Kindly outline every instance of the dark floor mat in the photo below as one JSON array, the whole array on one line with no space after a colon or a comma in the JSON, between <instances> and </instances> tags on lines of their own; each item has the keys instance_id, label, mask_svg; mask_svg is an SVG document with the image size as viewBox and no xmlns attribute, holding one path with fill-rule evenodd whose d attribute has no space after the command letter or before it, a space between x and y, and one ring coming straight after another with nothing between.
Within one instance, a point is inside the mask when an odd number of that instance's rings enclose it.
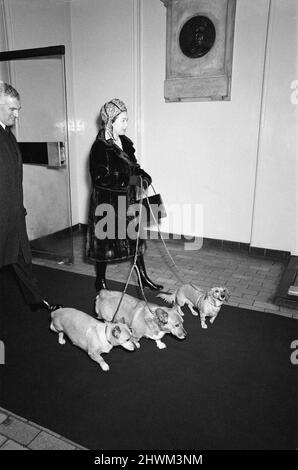
<instances>
[{"instance_id":1,"label":"dark floor mat","mask_svg":"<svg viewBox=\"0 0 298 470\"><path fill-rule=\"evenodd\" d=\"M110 372L105 372L83 352L67 341L64 346L58 345L58 336L49 330L49 318L46 312L32 313L24 303L13 275L5 268L0 273L1 340L5 343L5 365L1 366L1 406L15 413L54 431L90 449L160 449L295 449L297 445L297 371L290 360L292 341L298 338L298 321L274 315L224 305L215 322L206 330L201 329L200 322L185 308L184 326L188 333L186 340L179 340L169 335L164 337L167 348L160 351L152 340L143 339L139 350L129 352L121 348L115 348L104 358L110 366ZM35 265L35 272L43 289L51 301L74 307L92 314L94 301L94 278ZM148 292L148 300L163 304L154 294ZM110 283L115 290L122 290L123 284ZM129 293L138 294L137 288L131 287Z\"/></svg>"}]
</instances>

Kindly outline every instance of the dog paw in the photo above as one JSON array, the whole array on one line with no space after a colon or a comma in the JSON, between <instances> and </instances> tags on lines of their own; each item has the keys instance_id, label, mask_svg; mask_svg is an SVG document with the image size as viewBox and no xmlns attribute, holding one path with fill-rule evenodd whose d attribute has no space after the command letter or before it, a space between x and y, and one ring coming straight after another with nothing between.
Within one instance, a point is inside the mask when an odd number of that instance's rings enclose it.
<instances>
[{"instance_id":1,"label":"dog paw","mask_svg":"<svg viewBox=\"0 0 298 470\"><path fill-rule=\"evenodd\" d=\"M100 364L101 367L103 371L109 371L110 368L109 365L106 363L102 364Z\"/></svg>"},{"instance_id":2,"label":"dog paw","mask_svg":"<svg viewBox=\"0 0 298 470\"><path fill-rule=\"evenodd\" d=\"M65 341L64 336L62 332L60 334L59 332L58 339L59 344L64 344L66 343L66 339Z\"/></svg>"},{"instance_id":3,"label":"dog paw","mask_svg":"<svg viewBox=\"0 0 298 470\"><path fill-rule=\"evenodd\" d=\"M167 347L165 343L158 341L160 342L156 342L158 348L161 349L165 349Z\"/></svg>"},{"instance_id":4,"label":"dog paw","mask_svg":"<svg viewBox=\"0 0 298 470\"><path fill-rule=\"evenodd\" d=\"M206 324L201 324L201 326L203 329L207 329L208 328Z\"/></svg>"},{"instance_id":5,"label":"dog paw","mask_svg":"<svg viewBox=\"0 0 298 470\"><path fill-rule=\"evenodd\" d=\"M194 311L192 311L193 316L198 316L198 313Z\"/></svg>"}]
</instances>

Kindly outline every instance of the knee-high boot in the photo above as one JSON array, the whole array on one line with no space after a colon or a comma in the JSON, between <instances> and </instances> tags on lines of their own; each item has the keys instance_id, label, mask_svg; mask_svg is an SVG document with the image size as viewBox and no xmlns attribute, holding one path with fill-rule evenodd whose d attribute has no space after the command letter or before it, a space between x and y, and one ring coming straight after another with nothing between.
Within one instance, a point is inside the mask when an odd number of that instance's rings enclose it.
<instances>
[{"instance_id":1,"label":"knee-high boot","mask_svg":"<svg viewBox=\"0 0 298 470\"><path fill-rule=\"evenodd\" d=\"M107 263L105 262L96 262L96 278L95 285L96 291L100 291L102 289L107 289L106 280L106 273Z\"/></svg>"},{"instance_id":2,"label":"knee-high boot","mask_svg":"<svg viewBox=\"0 0 298 470\"><path fill-rule=\"evenodd\" d=\"M140 280L141 279L142 286L143 288L147 287L152 290L162 290L164 286L156 284L148 277L145 266L143 255L138 255L136 263L140 275L140 279L138 276L138 282L140 285Z\"/></svg>"}]
</instances>

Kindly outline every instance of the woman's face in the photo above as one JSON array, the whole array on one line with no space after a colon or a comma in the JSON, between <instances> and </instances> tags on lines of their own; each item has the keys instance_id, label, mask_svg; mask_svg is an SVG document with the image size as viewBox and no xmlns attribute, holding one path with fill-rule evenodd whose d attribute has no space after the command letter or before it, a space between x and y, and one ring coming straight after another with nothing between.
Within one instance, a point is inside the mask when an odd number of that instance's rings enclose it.
<instances>
[{"instance_id":1,"label":"woman's face","mask_svg":"<svg viewBox=\"0 0 298 470\"><path fill-rule=\"evenodd\" d=\"M113 124L112 125L113 129L114 137L125 134L127 128L128 120L127 112L121 112L117 117Z\"/></svg>"}]
</instances>

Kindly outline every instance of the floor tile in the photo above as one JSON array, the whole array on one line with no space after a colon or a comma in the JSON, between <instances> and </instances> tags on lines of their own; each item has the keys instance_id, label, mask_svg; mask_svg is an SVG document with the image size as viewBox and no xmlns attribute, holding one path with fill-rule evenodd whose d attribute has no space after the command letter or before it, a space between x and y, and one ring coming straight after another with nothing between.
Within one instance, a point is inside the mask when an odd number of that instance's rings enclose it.
<instances>
[{"instance_id":1,"label":"floor tile","mask_svg":"<svg viewBox=\"0 0 298 470\"><path fill-rule=\"evenodd\" d=\"M28 447L33 450L74 450L75 446L71 445L63 440L57 438L51 434L43 431L39 433L39 434L30 444Z\"/></svg>"},{"instance_id":2,"label":"floor tile","mask_svg":"<svg viewBox=\"0 0 298 470\"><path fill-rule=\"evenodd\" d=\"M7 437L3 435L0 434L0 447L1 449L1 445L6 441L7 441Z\"/></svg>"},{"instance_id":3,"label":"floor tile","mask_svg":"<svg viewBox=\"0 0 298 470\"><path fill-rule=\"evenodd\" d=\"M28 450L27 448L14 441L10 440L8 440L1 446L0 450Z\"/></svg>"},{"instance_id":4,"label":"floor tile","mask_svg":"<svg viewBox=\"0 0 298 470\"><path fill-rule=\"evenodd\" d=\"M13 418L9 418L0 425L0 433L16 441L21 444L25 445L32 441L33 438L39 433L39 429L30 425L23 421Z\"/></svg>"},{"instance_id":5,"label":"floor tile","mask_svg":"<svg viewBox=\"0 0 298 470\"><path fill-rule=\"evenodd\" d=\"M6 413L2 412L0 412L0 424L2 424L8 417L8 415Z\"/></svg>"}]
</instances>

